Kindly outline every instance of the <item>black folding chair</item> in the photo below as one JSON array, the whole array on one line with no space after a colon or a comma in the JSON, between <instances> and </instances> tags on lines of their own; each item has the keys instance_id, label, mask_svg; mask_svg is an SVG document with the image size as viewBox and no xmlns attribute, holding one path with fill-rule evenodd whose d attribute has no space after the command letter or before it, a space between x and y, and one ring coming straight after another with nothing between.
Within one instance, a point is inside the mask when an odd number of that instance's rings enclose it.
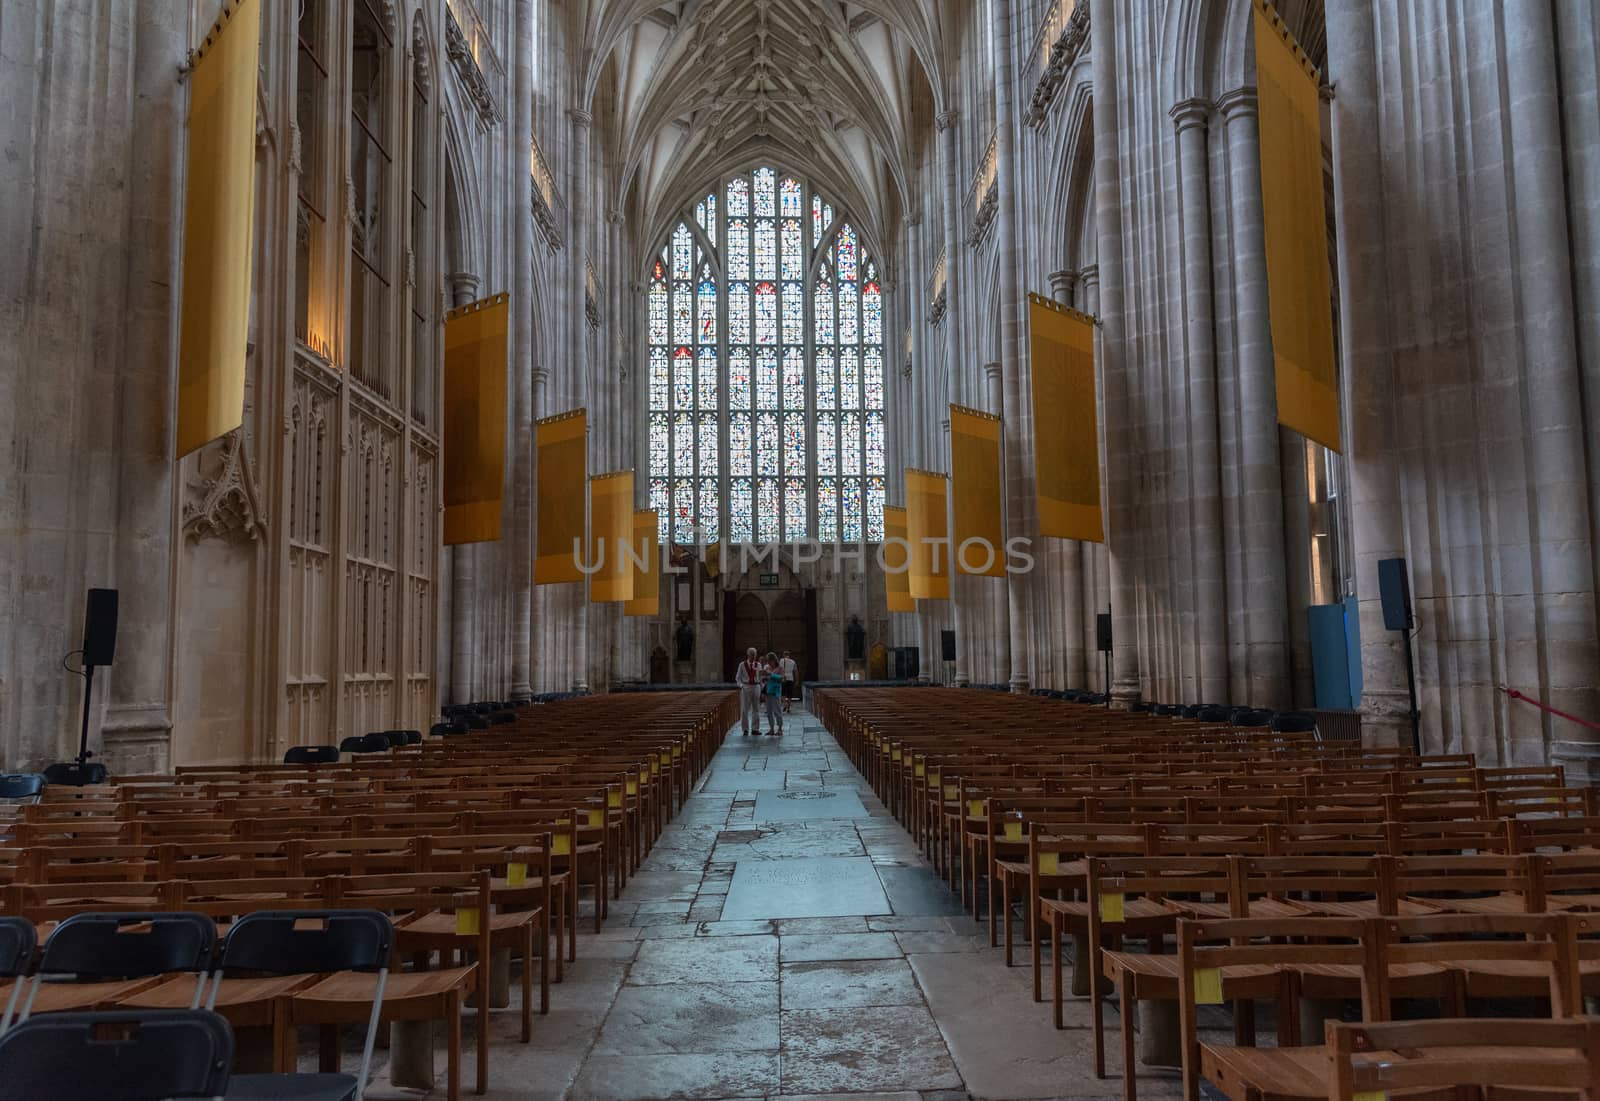
<instances>
[{"instance_id":1,"label":"black folding chair","mask_svg":"<svg viewBox=\"0 0 1600 1101\"><path fill-rule=\"evenodd\" d=\"M200 1007L217 941L214 919L202 914L185 912L92 912L73 915L57 926L46 940L36 975L17 1019L24 1022L32 1015L47 976L72 978L70 983L49 982L53 994L59 987L61 998L49 998L42 1012L80 1012L94 1007L75 1003L72 984L117 982L185 972L198 976L190 1008Z\"/></svg>"},{"instance_id":2,"label":"black folding chair","mask_svg":"<svg viewBox=\"0 0 1600 1101\"><path fill-rule=\"evenodd\" d=\"M284 754L283 764L303 764L336 763L340 760L340 748L332 745L291 746Z\"/></svg>"},{"instance_id":3,"label":"black folding chair","mask_svg":"<svg viewBox=\"0 0 1600 1101\"><path fill-rule=\"evenodd\" d=\"M13 773L0 775L0 800L19 800L30 799L35 802L39 801L48 782L42 773Z\"/></svg>"},{"instance_id":4,"label":"black folding chair","mask_svg":"<svg viewBox=\"0 0 1600 1101\"><path fill-rule=\"evenodd\" d=\"M44 1101L48 1099L93 1099L97 1101L163 1101L170 1098L222 1098L227 1088L234 1047L232 1031L222 1016L202 1010L151 1010L47 1014L25 1022L0 1037L0 1101Z\"/></svg>"},{"instance_id":5,"label":"black folding chair","mask_svg":"<svg viewBox=\"0 0 1600 1101\"><path fill-rule=\"evenodd\" d=\"M334 911L265 911L247 915L233 924L223 942L213 997L229 971L278 976L353 971L378 973L358 1077L335 1073L235 1075L226 1093L229 1101L356 1101L363 1097L370 1071L393 943L393 927L388 916L373 910L342 910Z\"/></svg>"},{"instance_id":6,"label":"black folding chair","mask_svg":"<svg viewBox=\"0 0 1600 1101\"><path fill-rule=\"evenodd\" d=\"M0 978L13 979L4 1009L0 1014L0 1035L4 1034L9 1027L21 995L37 944L36 928L30 920L14 916L0 917Z\"/></svg>"},{"instance_id":7,"label":"black folding chair","mask_svg":"<svg viewBox=\"0 0 1600 1101\"><path fill-rule=\"evenodd\" d=\"M365 754L387 752L391 747L391 741L387 734L380 732L375 732L364 735L355 735L344 738L338 747L342 753Z\"/></svg>"}]
</instances>

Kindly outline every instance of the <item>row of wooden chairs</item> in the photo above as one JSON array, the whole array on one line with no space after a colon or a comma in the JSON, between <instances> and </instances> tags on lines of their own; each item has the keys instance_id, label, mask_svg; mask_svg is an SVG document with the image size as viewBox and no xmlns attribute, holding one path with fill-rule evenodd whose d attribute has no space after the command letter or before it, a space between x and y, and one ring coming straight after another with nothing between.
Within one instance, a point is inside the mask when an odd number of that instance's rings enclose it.
<instances>
[{"instance_id":1,"label":"row of wooden chairs","mask_svg":"<svg viewBox=\"0 0 1600 1101\"><path fill-rule=\"evenodd\" d=\"M1600 945L1589 923L1600 919L1600 802L1594 789L1569 786L1560 767L1481 768L1470 755L1425 756L1150 716L1093 712L1074 704L964 692L944 692L933 709L925 693L870 690L821 691L816 711L976 916L988 916L991 944L1003 937L1006 964L1012 963L1014 903L1032 952L1035 1000L1042 999L1042 962L1049 951L1054 1018L1063 1023L1064 936L1075 941L1074 992L1091 998L1097 1075L1105 1071L1101 998L1116 988L1122 1025L1124 1097L1134 1098L1134 1012L1139 1000L1179 998L1187 967L1165 946L1183 925L1278 921L1283 944L1313 948L1327 941L1281 932L1283 922L1342 922L1358 954L1338 962L1305 955L1295 967L1243 961L1225 975L1240 1055L1212 1067L1230 1097L1277 1096L1240 1083L1239 1065L1253 1065L1254 1000L1275 998L1289 1066L1315 1067L1313 1097L1328 1096L1326 1053L1300 1048L1298 995L1357 998L1371 985L1365 1018L1374 1023L1376 998L1436 995L1458 1017L1471 996L1531 995L1527 973L1497 984L1495 946L1478 969L1386 958L1382 983L1362 971L1362 946L1375 943L1372 923L1445 922L1413 935L1449 939L1458 927L1494 946L1529 922L1562 923L1576 937L1558 1014L1580 1012L1583 987L1600 985ZM1186 1094L1195 1096L1199 1065L1186 1048Z\"/></svg>"}]
</instances>

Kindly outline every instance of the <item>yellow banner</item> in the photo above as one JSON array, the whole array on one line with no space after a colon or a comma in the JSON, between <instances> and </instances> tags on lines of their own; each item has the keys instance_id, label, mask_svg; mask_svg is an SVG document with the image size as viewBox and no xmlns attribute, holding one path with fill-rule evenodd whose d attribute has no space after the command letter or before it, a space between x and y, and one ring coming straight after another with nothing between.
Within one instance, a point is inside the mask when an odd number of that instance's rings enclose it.
<instances>
[{"instance_id":1,"label":"yellow banner","mask_svg":"<svg viewBox=\"0 0 1600 1101\"><path fill-rule=\"evenodd\" d=\"M907 530L907 511L904 507L884 506L885 541L882 550L886 572L887 606L889 612L915 612L915 603L910 593L909 564L910 558Z\"/></svg>"},{"instance_id":2,"label":"yellow banner","mask_svg":"<svg viewBox=\"0 0 1600 1101\"><path fill-rule=\"evenodd\" d=\"M447 312L445 322L443 457L444 544L453 545L498 540L501 533L507 422L508 326L508 295L502 293Z\"/></svg>"},{"instance_id":3,"label":"yellow banner","mask_svg":"<svg viewBox=\"0 0 1600 1101\"><path fill-rule=\"evenodd\" d=\"M656 616L659 612L660 569L659 518L656 510L635 510L633 514L633 549L644 556L644 564L631 563L633 575L633 597L625 603L625 616Z\"/></svg>"},{"instance_id":4,"label":"yellow banner","mask_svg":"<svg viewBox=\"0 0 1600 1101\"><path fill-rule=\"evenodd\" d=\"M633 561L626 550L633 536L634 473L629 470L596 475L590 479L590 533L586 565L595 571L590 576L590 600L596 603L631 600L634 595Z\"/></svg>"},{"instance_id":5,"label":"yellow banner","mask_svg":"<svg viewBox=\"0 0 1600 1101\"><path fill-rule=\"evenodd\" d=\"M949 407L951 450L951 509L950 522L954 567L965 575L1005 577L1005 543L1002 524L1001 423L997 416L951 403Z\"/></svg>"},{"instance_id":6,"label":"yellow banner","mask_svg":"<svg viewBox=\"0 0 1600 1101\"><path fill-rule=\"evenodd\" d=\"M1035 444L1035 481L1040 535L1103 543L1094 350L1094 321L1089 317L1035 294L1029 294L1030 347Z\"/></svg>"},{"instance_id":7,"label":"yellow banner","mask_svg":"<svg viewBox=\"0 0 1600 1101\"><path fill-rule=\"evenodd\" d=\"M587 479L587 426L586 409L577 410L541 419L536 424L537 476L537 533L534 578L536 585L583 581L584 576L579 568L577 549L583 544L586 534L586 500L582 489Z\"/></svg>"},{"instance_id":8,"label":"yellow banner","mask_svg":"<svg viewBox=\"0 0 1600 1101\"><path fill-rule=\"evenodd\" d=\"M1337 452L1340 448L1340 416L1332 321L1331 280L1326 221L1318 73L1269 3L1254 0L1254 20L1258 86L1259 140L1266 261L1279 423Z\"/></svg>"},{"instance_id":9,"label":"yellow banner","mask_svg":"<svg viewBox=\"0 0 1600 1101\"><path fill-rule=\"evenodd\" d=\"M907 535L910 547L909 594L916 600L949 599L949 561L947 502L948 475L907 468L905 473L906 493Z\"/></svg>"},{"instance_id":10,"label":"yellow banner","mask_svg":"<svg viewBox=\"0 0 1600 1101\"><path fill-rule=\"evenodd\" d=\"M229 14L220 15L197 52L190 82L175 453L180 458L243 424L252 260L255 130L260 23L257 0L240 0Z\"/></svg>"}]
</instances>

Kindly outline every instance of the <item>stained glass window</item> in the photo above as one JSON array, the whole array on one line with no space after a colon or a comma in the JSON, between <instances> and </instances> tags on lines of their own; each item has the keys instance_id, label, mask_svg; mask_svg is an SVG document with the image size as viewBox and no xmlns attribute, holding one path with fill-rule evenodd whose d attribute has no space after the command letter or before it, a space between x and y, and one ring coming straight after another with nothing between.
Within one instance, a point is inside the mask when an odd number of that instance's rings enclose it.
<instances>
[{"instance_id":1,"label":"stained glass window","mask_svg":"<svg viewBox=\"0 0 1600 1101\"><path fill-rule=\"evenodd\" d=\"M801 216L803 199L801 185L796 179L789 177L783 180L781 186L781 206L780 213L786 218L790 217L797 218Z\"/></svg>"},{"instance_id":2,"label":"stained glass window","mask_svg":"<svg viewBox=\"0 0 1600 1101\"><path fill-rule=\"evenodd\" d=\"M784 219L781 231L782 259L781 277L786 280L797 280L803 277L806 257L801 242L801 223L797 218Z\"/></svg>"},{"instance_id":3,"label":"stained glass window","mask_svg":"<svg viewBox=\"0 0 1600 1101\"><path fill-rule=\"evenodd\" d=\"M694 388L695 378L691 350L686 347L680 347L675 351L673 371L673 388L674 408L680 410L692 410L694 406Z\"/></svg>"},{"instance_id":4,"label":"stained glass window","mask_svg":"<svg viewBox=\"0 0 1600 1101\"><path fill-rule=\"evenodd\" d=\"M817 470L819 475L837 475L837 446L838 422L836 413L818 414L816 426Z\"/></svg>"},{"instance_id":5,"label":"stained glass window","mask_svg":"<svg viewBox=\"0 0 1600 1101\"><path fill-rule=\"evenodd\" d=\"M687 226L680 224L674 234L672 242L672 277L676 280L686 280L692 278L693 270L692 262L693 256L693 237Z\"/></svg>"},{"instance_id":6,"label":"stained glass window","mask_svg":"<svg viewBox=\"0 0 1600 1101\"><path fill-rule=\"evenodd\" d=\"M777 278L777 242L775 225L771 219L757 219L754 242L755 272L754 277L759 280L771 280Z\"/></svg>"},{"instance_id":7,"label":"stained glass window","mask_svg":"<svg viewBox=\"0 0 1600 1101\"><path fill-rule=\"evenodd\" d=\"M666 347L652 347L650 354L650 370L649 377L650 399L650 410L661 411L668 409L669 397L668 360Z\"/></svg>"},{"instance_id":8,"label":"stained glass window","mask_svg":"<svg viewBox=\"0 0 1600 1101\"><path fill-rule=\"evenodd\" d=\"M818 530L818 539L824 543L831 543L839 539L838 510L838 491L836 479L829 477L819 477L818 482L817 500Z\"/></svg>"},{"instance_id":9,"label":"stained glass window","mask_svg":"<svg viewBox=\"0 0 1600 1101\"><path fill-rule=\"evenodd\" d=\"M762 282L757 284L755 291L755 342L759 345L769 345L776 344L778 339L778 319L779 305L776 287L771 282Z\"/></svg>"},{"instance_id":10,"label":"stained glass window","mask_svg":"<svg viewBox=\"0 0 1600 1101\"><path fill-rule=\"evenodd\" d=\"M698 308L697 318L699 343L703 345L715 345L717 341L717 289L708 266L703 269L697 292Z\"/></svg>"},{"instance_id":11,"label":"stained glass window","mask_svg":"<svg viewBox=\"0 0 1600 1101\"><path fill-rule=\"evenodd\" d=\"M670 474L670 450L668 440L668 430L667 415L663 413L653 413L650 417L650 444L649 471L652 476L664 476Z\"/></svg>"},{"instance_id":12,"label":"stained glass window","mask_svg":"<svg viewBox=\"0 0 1600 1101\"><path fill-rule=\"evenodd\" d=\"M749 480L739 480L732 483L729 494L729 535L734 541L747 542L753 540L754 536L752 521L752 486Z\"/></svg>"},{"instance_id":13,"label":"stained glass window","mask_svg":"<svg viewBox=\"0 0 1600 1101\"><path fill-rule=\"evenodd\" d=\"M759 166L704 195L672 230L647 282L648 379L647 466L650 502L662 513L662 539L791 540L811 536L826 541L881 540L886 487L884 305L878 270L860 232L802 179Z\"/></svg>"},{"instance_id":14,"label":"stained glass window","mask_svg":"<svg viewBox=\"0 0 1600 1101\"><path fill-rule=\"evenodd\" d=\"M751 363L749 349L729 349L729 404L731 409L746 410L751 409Z\"/></svg>"}]
</instances>

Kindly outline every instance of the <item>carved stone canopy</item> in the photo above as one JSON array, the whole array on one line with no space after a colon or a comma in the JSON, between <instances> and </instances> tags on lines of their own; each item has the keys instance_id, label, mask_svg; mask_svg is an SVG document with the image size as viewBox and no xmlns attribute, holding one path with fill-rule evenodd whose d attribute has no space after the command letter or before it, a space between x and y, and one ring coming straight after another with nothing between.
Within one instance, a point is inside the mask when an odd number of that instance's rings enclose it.
<instances>
[{"instance_id":1,"label":"carved stone canopy","mask_svg":"<svg viewBox=\"0 0 1600 1101\"><path fill-rule=\"evenodd\" d=\"M237 429L222 438L219 447L205 449L200 458L201 479L190 483L183 508L182 530L186 538L197 541L215 537L231 543L253 542L266 534L267 522L242 431Z\"/></svg>"}]
</instances>

